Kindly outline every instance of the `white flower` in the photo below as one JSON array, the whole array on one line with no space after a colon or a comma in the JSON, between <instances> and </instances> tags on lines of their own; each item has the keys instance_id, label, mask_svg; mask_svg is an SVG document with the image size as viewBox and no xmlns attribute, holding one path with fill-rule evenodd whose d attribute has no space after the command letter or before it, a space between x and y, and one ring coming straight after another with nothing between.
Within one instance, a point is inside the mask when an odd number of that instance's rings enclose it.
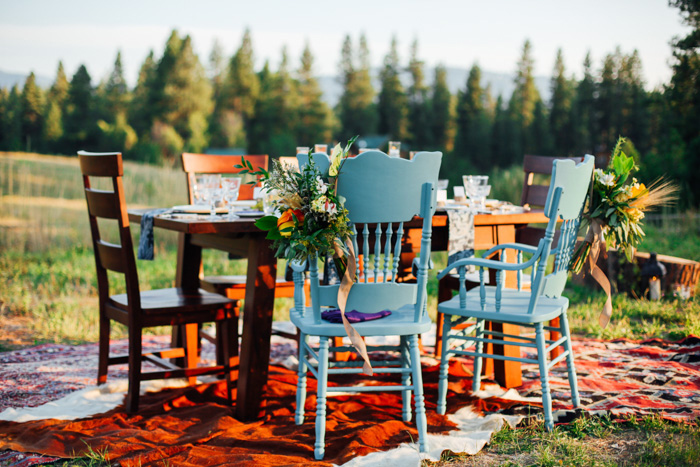
<instances>
[{"instance_id":1,"label":"white flower","mask_svg":"<svg viewBox=\"0 0 700 467\"><path fill-rule=\"evenodd\" d=\"M332 149L330 157L331 163L329 170L329 176L337 176L342 158L343 152L340 143L339 143Z\"/></svg>"},{"instance_id":2,"label":"white flower","mask_svg":"<svg viewBox=\"0 0 700 467\"><path fill-rule=\"evenodd\" d=\"M337 213L337 208L336 204L332 202L325 196L322 196L314 200L313 199L311 206L313 211L326 213L332 216Z\"/></svg>"},{"instance_id":3,"label":"white flower","mask_svg":"<svg viewBox=\"0 0 700 467\"><path fill-rule=\"evenodd\" d=\"M596 178L599 183L605 186L615 186L615 178L614 174L604 172L600 169L596 169Z\"/></svg>"},{"instance_id":4,"label":"white flower","mask_svg":"<svg viewBox=\"0 0 700 467\"><path fill-rule=\"evenodd\" d=\"M326 193L328 189L328 185L324 183L321 177L317 175L316 184L316 188L319 193L324 194Z\"/></svg>"}]
</instances>

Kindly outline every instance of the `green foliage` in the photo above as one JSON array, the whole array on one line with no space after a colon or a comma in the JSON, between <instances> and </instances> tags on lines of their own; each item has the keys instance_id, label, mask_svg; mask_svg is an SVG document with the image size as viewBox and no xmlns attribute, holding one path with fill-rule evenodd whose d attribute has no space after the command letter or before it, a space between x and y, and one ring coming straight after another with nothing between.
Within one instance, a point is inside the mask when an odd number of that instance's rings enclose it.
<instances>
[{"instance_id":1,"label":"green foliage","mask_svg":"<svg viewBox=\"0 0 700 467\"><path fill-rule=\"evenodd\" d=\"M296 145L312 146L316 143L330 142L333 121L330 109L322 98L322 92L313 72L313 56L307 43L302 54L300 67L298 71L298 101L297 118L295 119L294 132L296 140Z\"/></svg>"},{"instance_id":2,"label":"green foliage","mask_svg":"<svg viewBox=\"0 0 700 467\"><path fill-rule=\"evenodd\" d=\"M572 119L572 104L575 88L573 80L566 77L565 72L565 67L562 50L558 49L553 76L551 82L552 95L551 100L549 118L549 124L554 142L554 154L561 156L574 156L574 135Z\"/></svg>"},{"instance_id":3,"label":"green foliage","mask_svg":"<svg viewBox=\"0 0 700 467\"><path fill-rule=\"evenodd\" d=\"M81 65L71 79L64 117L64 133L65 143L73 152L79 149L95 147L97 128L95 116L97 111L94 90L91 83L91 78L85 66Z\"/></svg>"},{"instance_id":4,"label":"green foliage","mask_svg":"<svg viewBox=\"0 0 700 467\"><path fill-rule=\"evenodd\" d=\"M431 126L430 103L428 97L428 89L424 82L424 63L418 58L418 42L417 38L412 45L411 50L411 55L408 68L412 81L407 93L408 107L408 116L407 141L411 149L416 150L421 150L428 149L433 147Z\"/></svg>"},{"instance_id":5,"label":"green foliage","mask_svg":"<svg viewBox=\"0 0 700 467\"><path fill-rule=\"evenodd\" d=\"M465 92L459 92L457 98L457 109L456 130L454 148L454 165L459 168L460 175L472 171L484 171L491 167L491 149L489 137L492 131L492 117L491 110L487 105L489 98L487 92L481 85L481 71L477 64L471 68L467 81Z\"/></svg>"},{"instance_id":6,"label":"green foliage","mask_svg":"<svg viewBox=\"0 0 700 467\"><path fill-rule=\"evenodd\" d=\"M435 75L431 91L430 110L430 131L431 129L430 139L435 149L445 152L449 150L448 145L450 141L452 115L451 110L451 95L447 83L447 71L443 65L438 65L435 69Z\"/></svg>"},{"instance_id":7,"label":"green foliage","mask_svg":"<svg viewBox=\"0 0 700 467\"><path fill-rule=\"evenodd\" d=\"M391 47L384 60L384 65L380 74L381 89L378 96L377 108L379 120L378 123L378 133L388 135L391 140L401 140L405 138L407 121L407 104L406 95L400 79L400 74L401 68L398 54L396 37L394 37L391 43Z\"/></svg>"},{"instance_id":8,"label":"green foliage","mask_svg":"<svg viewBox=\"0 0 700 467\"><path fill-rule=\"evenodd\" d=\"M37 85L34 73L32 71L26 81L21 96L21 117L22 133L24 138L25 150L29 152L38 150L42 141L43 109L44 104L42 91Z\"/></svg>"},{"instance_id":9,"label":"green foliage","mask_svg":"<svg viewBox=\"0 0 700 467\"><path fill-rule=\"evenodd\" d=\"M351 39L349 35L345 37L342 48L340 66L340 80L343 86L343 92L337 105L336 112L339 122L336 138L340 140L346 140L353 135L371 135L377 131L377 111L375 101L375 93L370 74L369 52L365 35L361 34L359 43L358 56L354 57Z\"/></svg>"}]
</instances>

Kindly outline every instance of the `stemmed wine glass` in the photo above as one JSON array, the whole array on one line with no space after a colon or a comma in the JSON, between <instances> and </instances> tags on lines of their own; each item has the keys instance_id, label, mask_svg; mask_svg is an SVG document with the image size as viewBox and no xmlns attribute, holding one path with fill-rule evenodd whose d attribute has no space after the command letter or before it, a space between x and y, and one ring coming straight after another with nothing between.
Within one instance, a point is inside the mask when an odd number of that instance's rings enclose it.
<instances>
[{"instance_id":1,"label":"stemmed wine glass","mask_svg":"<svg viewBox=\"0 0 700 467\"><path fill-rule=\"evenodd\" d=\"M478 175L463 175L463 182L467 196L476 203L479 207L483 208L485 205L485 199L490 192L491 187L488 183L488 176Z\"/></svg>"},{"instance_id":2,"label":"stemmed wine glass","mask_svg":"<svg viewBox=\"0 0 700 467\"><path fill-rule=\"evenodd\" d=\"M221 179L224 199L228 207L228 220L234 220L240 218L235 213L235 205L234 203L238 198L241 183L241 179L237 177L227 177Z\"/></svg>"}]
</instances>

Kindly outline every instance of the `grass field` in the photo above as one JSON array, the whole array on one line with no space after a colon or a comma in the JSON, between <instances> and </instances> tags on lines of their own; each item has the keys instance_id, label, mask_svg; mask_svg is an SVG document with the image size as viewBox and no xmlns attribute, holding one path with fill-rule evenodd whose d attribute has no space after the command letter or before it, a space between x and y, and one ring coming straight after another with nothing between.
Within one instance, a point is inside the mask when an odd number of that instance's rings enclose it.
<instances>
[{"instance_id":1,"label":"grass field","mask_svg":"<svg viewBox=\"0 0 700 467\"><path fill-rule=\"evenodd\" d=\"M97 296L94 261L77 158L0 153L0 323L0 351L28 344L46 342L80 343L97 341ZM700 457L700 430L692 427L680 427L653 419L631 420L626 424L611 424L604 421L587 421L546 435L538 427L500 432L486 451L472 458L447 457L438 465L559 465L562 458L573 459L568 465L694 465ZM700 335L700 302L695 298L685 301L669 298L656 302L631 299L622 295L614 296L614 318L605 330L598 326L598 314L605 299L599 291L572 285L566 293L571 302L570 312L572 333L588 337L641 339L651 337L678 339L690 334ZM185 175L176 170L126 162L124 183L129 207L159 207L186 203ZM662 218L646 225L647 236L641 250L700 260L700 216L691 212ZM176 237L171 232L156 231L155 261L138 261L139 279L143 289L173 286L175 273ZM494 193L496 197L517 201L521 188L520 169L516 167L493 175L493 185L503 187ZM245 271L245 261L229 261L223 252L204 251L206 272L240 274ZM435 271L431 271L429 286L429 310L435 314L437 286ZM276 300L275 319L287 319L290 299ZM106 465L96 456L65 465ZM614 447L620 443L634 446L629 455L617 455ZM436 269L445 265L445 253L435 253ZM139 227L133 226L134 242L138 241ZM117 326L115 333L125 335L123 330ZM113 292L124 291L118 284ZM591 453L602 456L598 461Z\"/></svg>"}]
</instances>

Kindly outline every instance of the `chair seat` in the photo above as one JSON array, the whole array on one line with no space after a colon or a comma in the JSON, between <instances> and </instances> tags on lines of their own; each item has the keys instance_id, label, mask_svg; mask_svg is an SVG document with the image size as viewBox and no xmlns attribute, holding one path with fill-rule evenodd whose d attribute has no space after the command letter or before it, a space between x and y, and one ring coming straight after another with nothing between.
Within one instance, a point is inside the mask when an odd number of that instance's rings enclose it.
<instances>
[{"instance_id":1,"label":"chair seat","mask_svg":"<svg viewBox=\"0 0 700 467\"><path fill-rule=\"evenodd\" d=\"M153 314L168 313L173 311L190 312L200 312L217 310L234 304L235 301L218 294L208 292L202 289L192 290L187 290L180 288L168 288L145 291L141 291L140 295L142 311L146 314ZM109 297L108 303L126 312L128 304L127 294L120 294Z\"/></svg>"},{"instance_id":2,"label":"chair seat","mask_svg":"<svg viewBox=\"0 0 700 467\"><path fill-rule=\"evenodd\" d=\"M525 324L549 321L561 315L568 307L568 299L564 297L552 298L544 296L539 298L536 310L532 313L528 313L529 303L531 295L530 291L520 291L513 289L503 289L500 312L495 309L495 295L496 287L487 286L486 291L486 301L485 310L481 309L480 287L476 287L467 292L467 300L465 309L460 307L459 294L447 301L438 304L438 311L445 314L484 319L497 322L520 323Z\"/></svg>"},{"instance_id":3,"label":"chair seat","mask_svg":"<svg viewBox=\"0 0 700 467\"><path fill-rule=\"evenodd\" d=\"M201 279L201 283L208 283L214 286L225 287L245 287L246 281L246 275L220 275L218 276L206 276ZM287 281L282 277L276 277L276 287L289 284L290 288L294 286L293 281Z\"/></svg>"},{"instance_id":4,"label":"chair seat","mask_svg":"<svg viewBox=\"0 0 700 467\"><path fill-rule=\"evenodd\" d=\"M414 310L413 305L407 305L396 310L392 310L392 314L379 319L351 324L361 336L409 335L419 334L430 331L432 325L431 318L425 313L419 322L414 322ZM315 324L312 307L307 307L303 317L293 309L289 312L291 320L304 334L317 336L342 337L347 335L342 323L334 323L324 320L319 324Z\"/></svg>"}]
</instances>

